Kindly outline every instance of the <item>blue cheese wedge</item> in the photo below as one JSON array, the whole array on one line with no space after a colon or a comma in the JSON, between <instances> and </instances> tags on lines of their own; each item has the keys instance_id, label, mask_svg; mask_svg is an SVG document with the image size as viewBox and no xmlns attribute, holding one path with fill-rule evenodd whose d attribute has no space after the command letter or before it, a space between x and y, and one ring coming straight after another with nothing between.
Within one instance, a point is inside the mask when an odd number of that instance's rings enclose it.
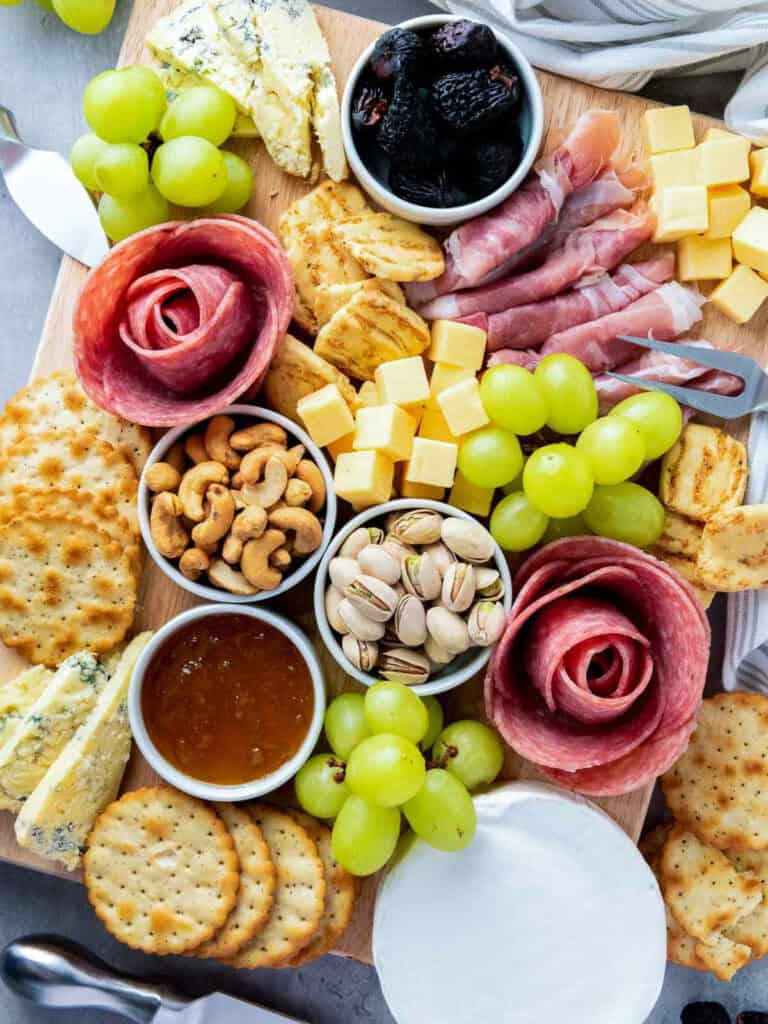
<instances>
[{"instance_id":1,"label":"blue cheese wedge","mask_svg":"<svg viewBox=\"0 0 768 1024\"><path fill-rule=\"evenodd\" d=\"M59 668L39 696L27 710L20 725L11 734L0 749L0 809L18 811L79 727L89 715L108 678L107 672L96 657L89 651L82 651L68 658Z\"/></svg>"},{"instance_id":2,"label":"blue cheese wedge","mask_svg":"<svg viewBox=\"0 0 768 1024\"><path fill-rule=\"evenodd\" d=\"M16 678L0 686L0 748L6 743L23 721L25 714L53 677L53 673L42 666L35 666L23 672Z\"/></svg>"},{"instance_id":3,"label":"blue cheese wedge","mask_svg":"<svg viewBox=\"0 0 768 1024\"><path fill-rule=\"evenodd\" d=\"M211 83L201 76L178 67L169 62L158 58L151 66L161 80L165 88L168 102L172 103L183 91ZM236 119L231 137L238 138L258 138L259 133L252 118L238 107ZM237 101L232 97L235 102L237 107Z\"/></svg>"},{"instance_id":4,"label":"blue cheese wedge","mask_svg":"<svg viewBox=\"0 0 768 1024\"><path fill-rule=\"evenodd\" d=\"M131 749L131 735L127 704L128 688L138 657L153 634L146 632L137 636L124 651L112 677L101 692L93 710L58 756L24 804L15 823L16 838L20 845L45 858L61 862L70 871L79 866L88 836L98 815L117 795Z\"/></svg>"}]
</instances>

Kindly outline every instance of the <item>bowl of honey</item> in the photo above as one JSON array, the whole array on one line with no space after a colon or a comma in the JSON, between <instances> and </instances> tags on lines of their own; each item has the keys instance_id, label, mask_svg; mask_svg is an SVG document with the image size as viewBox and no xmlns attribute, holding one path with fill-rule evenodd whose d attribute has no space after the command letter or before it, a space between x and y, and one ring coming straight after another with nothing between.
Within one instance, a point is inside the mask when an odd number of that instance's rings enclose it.
<instances>
[{"instance_id":1,"label":"bowl of honey","mask_svg":"<svg viewBox=\"0 0 768 1024\"><path fill-rule=\"evenodd\" d=\"M180 614L158 630L138 660L129 691L129 717L134 738L145 759L164 780L180 790L201 799L232 802L258 798L288 782L312 753L321 731L325 707L324 681L317 655L304 633L288 619L264 608L223 604L200 606Z\"/></svg>"}]
</instances>

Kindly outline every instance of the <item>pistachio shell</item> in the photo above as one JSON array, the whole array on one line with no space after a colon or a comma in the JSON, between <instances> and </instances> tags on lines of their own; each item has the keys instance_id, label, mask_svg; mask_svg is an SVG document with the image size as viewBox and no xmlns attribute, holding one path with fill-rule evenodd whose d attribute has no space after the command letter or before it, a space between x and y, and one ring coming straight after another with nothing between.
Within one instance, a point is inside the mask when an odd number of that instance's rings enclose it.
<instances>
[{"instance_id":1,"label":"pistachio shell","mask_svg":"<svg viewBox=\"0 0 768 1024\"><path fill-rule=\"evenodd\" d=\"M369 618L378 622L387 622L392 616L397 606L398 598L392 587L373 576L359 573L354 580L346 585L344 592L346 598L361 612Z\"/></svg>"},{"instance_id":2,"label":"pistachio shell","mask_svg":"<svg viewBox=\"0 0 768 1024\"><path fill-rule=\"evenodd\" d=\"M472 643L477 646L485 647L494 644L500 637L504 629L506 616L503 607L500 603L484 600L476 603L470 613L467 623L468 634Z\"/></svg>"},{"instance_id":3,"label":"pistachio shell","mask_svg":"<svg viewBox=\"0 0 768 1024\"><path fill-rule=\"evenodd\" d=\"M428 509L415 509L403 513L397 517L391 528L391 532L400 540L410 544L428 544L436 542L440 539L443 517L438 512Z\"/></svg>"},{"instance_id":4,"label":"pistachio shell","mask_svg":"<svg viewBox=\"0 0 768 1024\"><path fill-rule=\"evenodd\" d=\"M425 601L432 601L438 597L441 587L441 578L429 555L414 555L404 559L402 565L402 582L407 592Z\"/></svg>"},{"instance_id":5,"label":"pistachio shell","mask_svg":"<svg viewBox=\"0 0 768 1024\"><path fill-rule=\"evenodd\" d=\"M423 644L426 638L426 613L422 602L414 595L407 594L399 600L394 616L394 629L400 642L407 647L417 647Z\"/></svg>"},{"instance_id":6,"label":"pistachio shell","mask_svg":"<svg viewBox=\"0 0 768 1024\"><path fill-rule=\"evenodd\" d=\"M444 520L441 532L442 541L460 558L471 563L484 563L492 557L495 551L495 544L489 532L477 522L462 519L455 517L451 517Z\"/></svg>"},{"instance_id":7,"label":"pistachio shell","mask_svg":"<svg viewBox=\"0 0 768 1024\"><path fill-rule=\"evenodd\" d=\"M482 597L492 601L500 600L504 597L505 591L504 583L499 573L496 569L485 567L478 567L475 571L476 593L478 597Z\"/></svg>"},{"instance_id":8,"label":"pistachio shell","mask_svg":"<svg viewBox=\"0 0 768 1024\"><path fill-rule=\"evenodd\" d=\"M463 618L457 614L443 607L434 607L427 610L426 621L428 633L439 647L452 654L461 654L469 648L470 642L467 626Z\"/></svg>"},{"instance_id":9,"label":"pistachio shell","mask_svg":"<svg viewBox=\"0 0 768 1024\"><path fill-rule=\"evenodd\" d=\"M378 667L379 672L385 679L410 685L416 685L424 682L428 679L431 668L430 661L423 653L403 647L389 649L381 654Z\"/></svg>"},{"instance_id":10,"label":"pistachio shell","mask_svg":"<svg viewBox=\"0 0 768 1024\"><path fill-rule=\"evenodd\" d=\"M330 626L334 631L342 635L348 633L348 628L338 614L338 609L339 605L344 599L343 593L333 586L329 586L325 595L325 610L327 619Z\"/></svg>"},{"instance_id":11,"label":"pistachio shell","mask_svg":"<svg viewBox=\"0 0 768 1024\"><path fill-rule=\"evenodd\" d=\"M383 637L385 630L384 624L366 617L349 599L345 598L338 604L337 614L346 628L346 632L352 634L360 640L377 641Z\"/></svg>"},{"instance_id":12,"label":"pistachio shell","mask_svg":"<svg viewBox=\"0 0 768 1024\"><path fill-rule=\"evenodd\" d=\"M459 613L467 611L471 606L475 596L475 573L473 567L467 563L457 561L452 564L444 576L441 593L441 602L444 607L451 611Z\"/></svg>"},{"instance_id":13,"label":"pistachio shell","mask_svg":"<svg viewBox=\"0 0 768 1024\"><path fill-rule=\"evenodd\" d=\"M328 568L330 578L333 585L342 592L359 574L361 570L356 559L349 557L336 557L330 560Z\"/></svg>"},{"instance_id":14,"label":"pistachio shell","mask_svg":"<svg viewBox=\"0 0 768 1024\"><path fill-rule=\"evenodd\" d=\"M382 530L376 527L360 527L352 532L342 545L338 553L342 557L356 558L360 551L367 546L371 544L381 544L384 538L384 534Z\"/></svg>"},{"instance_id":15,"label":"pistachio shell","mask_svg":"<svg viewBox=\"0 0 768 1024\"><path fill-rule=\"evenodd\" d=\"M448 664L454 660L456 655L439 646L434 639L434 638L428 635L424 644L424 649L432 664L442 667Z\"/></svg>"},{"instance_id":16,"label":"pistachio shell","mask_svg":"<svg viewBox=\"0 0 768 1024\"><path fill-rule=\"evenodd\" d=\"M449 566L456 561L456 556L446 545L441 542L437 542L426 546L422 550L422 554L429 554L441 576L444 576Z\"/></svg>"},{"instance_id":17,"label":"pistachio shell","mask_svg":"<svg viewBox=\"0 0 768 1024\"><path fill-rule=\"evenodd\" d=\"M379 653L378 646L375 642L363 640L349 634L342 638L342 648L345 655L355 668L365 672L370 672L376 665Z\"/></svg>"},{"instance_id":18,"label":"pistachio shell","mask_svg":"<svg viewBox=\"0 0 768 1024\"><path fill-rule=\"evenodd\" d=\"M362 572L375 577L390 585L397 583L400 578L400 561L381 545L367 545L358 555L357 562Z\"/></svg>"},{"instance_id":19,"label":"pistachio shell","mask_svg":"<svg viewBox=\"0 0 768 1024\"><path fill-rule=\"evenodd\" d=\"M388 534L383 541L382 547L387 550L400 564L405 557L417 554L416 549L410 545L401 541L392 534Z\"/></svg>"}]
</instances>

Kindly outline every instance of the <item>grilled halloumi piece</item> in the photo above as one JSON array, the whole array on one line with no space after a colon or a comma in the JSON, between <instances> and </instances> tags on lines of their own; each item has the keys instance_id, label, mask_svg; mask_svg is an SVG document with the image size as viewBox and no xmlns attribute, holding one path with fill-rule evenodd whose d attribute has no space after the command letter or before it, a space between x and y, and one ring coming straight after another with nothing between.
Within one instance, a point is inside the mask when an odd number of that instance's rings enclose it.
<instances>
[{"instance_id":1,"label":"grilled halloumi piece","mask_svg":"<svg viewBox=\"0 0 768 1024\"><path fill-rule=\"evenodd\" d=\"M288 334L273 359L263 387L265 397L271 408L298 423L302 423L297 410L297 405L300 399L331 383L338 385L343 398L352 408L356 400L356 393L347 376L315 352L307 345Z\"/></svg>"},{"instance_id":2,"label":"grilled halloumi piece","mask_svg":"<svg viewBox=\"0 0 768 1024\"><path fill-rule=\"evenodd\" d=\"M665 517L664 530L655 543L654 548L660 551L690 559L695 559L700 548L703 527L701 523L690 519L675 512L670 509L665 509Z\"/></svg>"},{"instance_id":3,"label":"grilled halloumi piece","mask_svg":"<svg viewBox=\"0 0 768 1024\"><path fill-rule=\"evenodd\" d=\"M689 424L676 444L662 459L660 482L660 496L663 503L675 512L699 521L707 521L718 512L738 507L743 500L747 481L747 455L743 444L720 429L699 424Z\"/></svg>"},{"instance_id":4,"label":"grilled halloumi piece","mask_svg":"<svg viewBox=\"0 0 768 1024\"><path fill-rule=\"evenodd\" d=\"M768 504L758 504L720 511L705 524L702 537L702 545L697 558L697 573L700 581L714 589L731 592L746 590L768 588Z\"/></svg>"},{"instance_id":5,"label":"grilled halloumi piece","mask_svg":"<svg viewBox=\"0 0 768 1024\"><path fill-rule=\"evenodd\" d=\"M367 212L356 216L348 217L334 224L333 230L337 238L370 274L388 280L407 282L432 280L443 273L445 266L443 252L438 242L415 224L406 221L384 212L375 213Z\"/></svg>"},{"instance_id":6,"label":"grilled halloumi piece","mask_svg":"<svg viewBox=\"0 0 768 1024\"><path fill-rule=\"evenodd\" d=\"M375 278L369 278L365 280L346 284L334 284L317 286L314 308L315 317L321 327L325 324L362 288L374 285L398 303L405 304L405 296L403 291L396 282Z\"/></svg>"},{"instance_id":7,"label":"grilled halloumi piece","mask_svg":"<svg viewBox=\"0 0 768 1024\"><path fill-rule=\"evenodd\" d=\"M0 685L0 748L8 741L22 722L25 714L42 692L53 677L53 673L43 666L34 666L7 683Z\"/></svg>"},{"instance_id":8,"label":"grilled halloumi piece","mask_svg":"<svg viewBox=\"0 0 768 1024\"><path fill-rule=\"evenodd\" d=\"M161 80L165 88L168 102L172 103L182 91L209 84L205 78L195 73L176 66L168 61L158 58L150 65ZM236 98L232 96L237 108L236 122L230 137L237 138L259 138L259 133L252 118L239 107Z\"/></svg>"},{"instance_id":9,"label":"grilled halloumi piece","mask_svg":"<svg viewBox=\"0 0 768 1024\"><path fill-rule=\"evenodd\" d=\"M716 592L703 584L698 574L696 559L670 553L653 545L650 549L650 553L671 567L684 579L690 584L703 608L707 609L711 604Z\"/></svg>"},{"instance_id":10,"label":"grilled halloumi piece","mask_svg":"<svg viewBox=\"0 0 768 1024\"><path fill-rule=\"evenodd\" d=\"M372 283L357 292L321 329L315 341L315 352L354 378L362 380L372 380L378 366L385 362L420 354L431 344L427 323L413 311L385 294L380 287Z\"/></svg>"}]
</instances>

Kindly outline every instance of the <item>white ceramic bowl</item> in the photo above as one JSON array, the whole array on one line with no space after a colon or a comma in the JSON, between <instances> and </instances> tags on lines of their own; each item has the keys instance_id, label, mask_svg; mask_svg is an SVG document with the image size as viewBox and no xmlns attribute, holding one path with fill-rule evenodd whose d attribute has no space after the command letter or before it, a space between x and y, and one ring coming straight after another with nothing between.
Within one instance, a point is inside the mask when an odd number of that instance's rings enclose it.
<instances>
[{"instance_id":1,"label":"white ceramic bowl","mask_svg":"<svg viewBox=\"0 0 768 1024\"><path fill-rule=\"evenodd\" d=\"M255 799L279 788L292 778L312 753L321 732L326 704L322 670L315 650L303 632L286 618L266 609L220 604L199 606L178 615L157 631L139 656L130 684L128 699L130 724L134 739L144 757L157 774L174 787L188 794L205 800L231 802ZM296 754L272 773L256 780L238 785L217 785L193 778L175 768L157 749L151 739L145 725L141 705L142 687L147 668L168 637L194 620L222 614L235 614L249 616L274 628L286 636L297 649L305 661L311 677L314 694L314 710L308 733Z\"/></svg>"},{"instance_id":2,"label":"white ceramic bowl","mask_svg":"<svg viewBox=\"0 0 768 1024\"><path fill-rule=\"evenodd\" d=\"M325 595L329 582L328 565L349 535L359 527L381 524L390 513L425 508L434 510L446 517L457 517L476 523L475 518L464 511L442 502L429 500L397 499L364 511L355 517L335 535L324 555L317 571L314 594L315 619L325 646L343 671L367 687L381 681L379 676L366 673L354 667L344 655L339 636L329 625L325 609ZM424 696L446 692L466 682L481 670L489 660L492 649L475 647L458 657L442 671L431 676L427 682L410 687L415 693ZM493 561L505 586L505 595L502 602L506 613L510 610L512 599L512 580L506 559L501 549L496 544Z\"/></svg>"},{"instance_id":3,"label":"white ceramic bowl","mask_svg":"<svg viewBox=\"0 0 768 1024\"><path fill-rule=\"evenodd\" d=\"M148 467L162 460L174 443L197 427L196 423L181 426L166 433L154 448L148 459L139 483L138 500L138 513L143 540L153 560L167 576L185 590L209 601L242 604L256 603L274 598L286 592L303 580L315 569L334 533L337 513L337 501L333 486L333 476L325 456L305 432L292 421L270 409L244 404L236 404L223 409L220 413L238 418L272 422L283 427L293 441L304 445L308 455L321 471L326 485L326 503L322 513L324 520L323 536L319 547L282 580L276 588L253 595L240 596L207 584L191 581L182 574L174 563L160 554L151 535L150 524L150 503L151 493L145 483L145 474Z\"/></svg>"},{"instance_id":4,"label":"white ceramic bowl","mask_svg":"<svg viewBox=\"0 0 768 1024\"><path fill-rule=\"evenodd\" d=\"M522 92L519 125L523 149L520 162L510 178L500 187L481 199L459 206L444 208L433 208L408 202L394 194L385 184L368 169L359 152L353 135L351 114L354 95L358 81L373 50L375 42L364 50L349 75L342 98L342 131L344 147L352 170L359 183L382 208L407 220L422 224L437 226L453 225L487 213L507 198L519 187L535 161L542 143L544 124L542 92L535 71L523 53L511 40L494 26L493 30L499 43L521 80ZM458 16L435 14L409 19L395 27L419 31L462 19Z\"/></svg>"}]
</instances>

